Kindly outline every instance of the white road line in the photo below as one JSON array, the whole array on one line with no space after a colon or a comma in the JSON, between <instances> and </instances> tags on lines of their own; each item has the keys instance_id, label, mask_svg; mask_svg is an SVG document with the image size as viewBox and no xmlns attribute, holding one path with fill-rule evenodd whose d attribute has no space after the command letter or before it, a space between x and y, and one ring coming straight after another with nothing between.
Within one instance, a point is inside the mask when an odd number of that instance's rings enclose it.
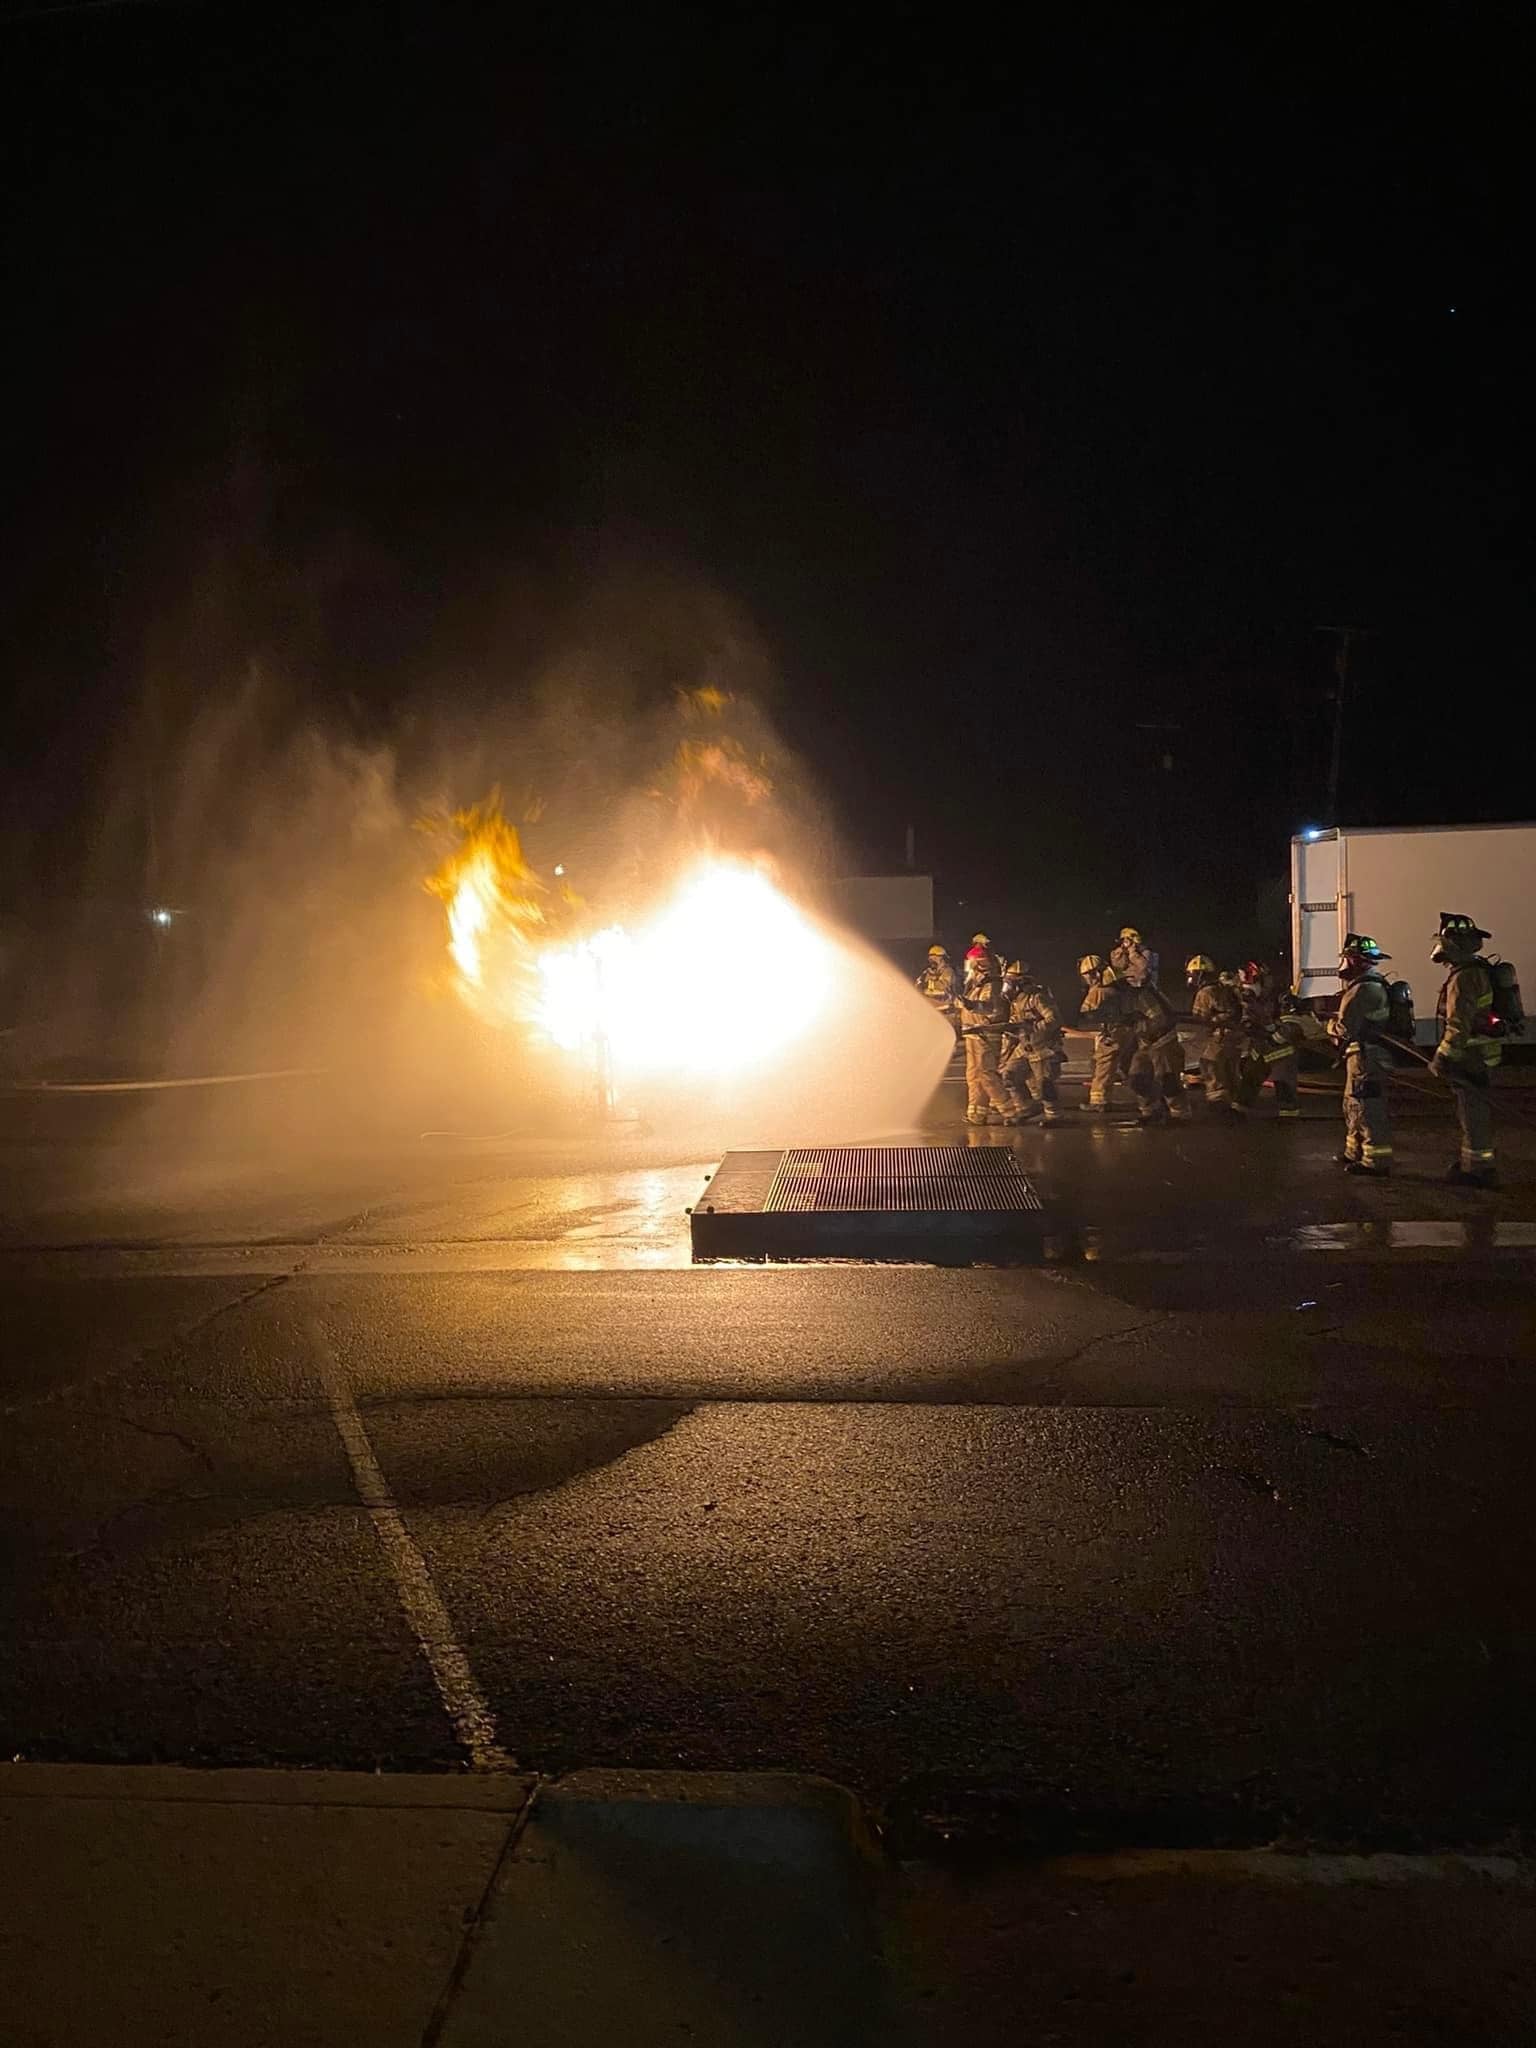
<instances>
[{"instance_id":1,"label":"white road line","mask_svg":"<svg viewBox=\"0 0 1536 2048\"><path fill-rule=\"evenodd\" d=\"M359 1498L367 1510L390 1567L404 1615L422 1651L456 1735L476 1770L503 1772L517 1767L498 1741L494 1716L459 1643L426 1563L397 1508L331 1344L318 1323L310 1323L309 1334L335 1425L348 1459Z\"/></svg>"}]
</instances>

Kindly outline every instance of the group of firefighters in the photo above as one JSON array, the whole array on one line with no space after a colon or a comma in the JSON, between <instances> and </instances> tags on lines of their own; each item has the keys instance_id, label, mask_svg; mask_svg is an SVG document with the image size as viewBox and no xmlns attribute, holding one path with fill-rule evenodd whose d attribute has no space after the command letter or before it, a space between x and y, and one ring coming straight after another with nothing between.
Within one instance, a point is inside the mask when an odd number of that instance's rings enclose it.
<instances>
[{"instance_id":1,"label":"group of firefighters","mask_svg":"<svg viewBox=\"0 0 1536 2048\"><path fill-rule=\"evenodd\" d=\"M1337 1162L1352 1174L1386 1177L1393 1152L1386 1080L1392 1046L1413 1038L1412 992L1379 972L1387 956L1372 938L1351 933L1340 957L1340 1006L1326 1026L1259 961L1222 973L1207 954L1194 954L1184 967L1201 1087L1210 1116L1239 1122L1253 1108L1266 1081L1273 1087L1279 1121L1299 1116L1299 1049L1304 1042L1332 1043L1344 1061L1344 1145ZM943 946L933 945L916 987L954 1025L964 1047L968 1123L1058 1122L1066 1024L1057 998L1020 958L1006 964L985 933L975 934L958 976ZM1158 985L1158 960L1135 927L1126 926L1107 957L1089 952L1078 963L1081 1021L1093 1034L1086 1114L1108 1115L1119 1080L1127 1082L1142 1124L1189 1119L1181 1014ZM1438 1044L1429 1068L1452 1087L1462 1144L1447 1178L1462 1185L1491 1188L1496 1182L1489 1089L1504 1033L1521 1022L1518 984L1506 963L1487 961L1477 949L1491 935L1459 913L1443 913L1431 958L1449 969L1437 1008Z\"/></svg>"}]
</instances>

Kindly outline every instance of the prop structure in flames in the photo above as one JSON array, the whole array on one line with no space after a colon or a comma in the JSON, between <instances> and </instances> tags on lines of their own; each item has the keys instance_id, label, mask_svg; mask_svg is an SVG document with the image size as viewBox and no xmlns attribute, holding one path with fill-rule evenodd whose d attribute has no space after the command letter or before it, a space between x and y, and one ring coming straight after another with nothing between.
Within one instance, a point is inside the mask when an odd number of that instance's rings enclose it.
<instances>
[{"instance_id":1,"label":"prop structure in flames","mask_svg":"<svg viewBox=\"0 0 1536 2048\"><path fill-rule=\"evenodd\" d=\"M625 861L624 921L614 922L573 894L560 872L537 874L496 796L450 819L452 848L426 885L445 904L453 978L458 995L483 1021L556 1053L582 1091L604 1113L620 1102L683 1118L724 1115L732 1132L765 1131L789 1120L809 1119L824 1132L906 1127L931 1092L949 1054L952 1034L890 966L789 893L780 865L761 847L782 824L765 761L725 731L721 713L730 700L705 689L682 698L683 733Z\"/></svg>"},{"instance_id":2,"label":"prop structure in flames","mask_svg":"<svg viewBox=\"0 0 1536 2048\"><path fill-rule=\"evenodd\" d=\"M445 902L457 990L485 1021L526 1031L578 1059L607 1104L645 1081L719 1080L750 1071L786 1052L815 1029L829 1004L835 972L833 943L780 889L764 865L704 854L674 877L650 913L631 929L616 923L580 933L581 907L571 896L553 894L525 861L519 835L493 800L454 819L463 841L427 885Z\"/></svg>"}]
</instances>

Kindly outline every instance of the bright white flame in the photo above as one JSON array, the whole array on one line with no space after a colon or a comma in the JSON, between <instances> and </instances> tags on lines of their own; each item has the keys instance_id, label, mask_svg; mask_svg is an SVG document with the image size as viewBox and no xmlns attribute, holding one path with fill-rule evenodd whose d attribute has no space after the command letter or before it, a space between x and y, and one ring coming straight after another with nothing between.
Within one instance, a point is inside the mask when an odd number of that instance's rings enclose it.
<instances>
[{"instance_id":1,"label":"bright white flame","mask_svg":"<svg viewBox=\"0 0 1536 2048\"><path fill-rule=\"evenodd\" d=\"M448 918L450 929L450 951L466 983L477 986L483 982L482 943L492 923L498 898L498 884L494 858L488 850L481 850L471 858L448 905Z\"/></svg>"},{"instance_id":2,"label":"bright white flame","mask_svg":"<svg viewBox=\"0 0 1536 2048\"><path fill-rule=\"evenodd\" d=\"M604 1043L616 1076L720 1076L754 1068L808 1036L827 1013L834 983L835 949L809 919L758 868L717 863L693 874L652 920L633 934L614 926L579 944L540 954L537 1020L551 1039L565 1049L597 1048Z\"/></svg>"}]
</instances>

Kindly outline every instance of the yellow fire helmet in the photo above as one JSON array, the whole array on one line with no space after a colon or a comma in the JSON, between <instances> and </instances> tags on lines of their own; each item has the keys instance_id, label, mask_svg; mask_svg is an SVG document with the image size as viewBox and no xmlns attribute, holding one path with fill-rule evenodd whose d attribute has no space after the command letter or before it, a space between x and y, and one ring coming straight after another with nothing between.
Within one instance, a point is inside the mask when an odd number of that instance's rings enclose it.
<instances>
[{"instance_id":1,"label":"yellow fire helmet","mask_svg":"<svg viewBox=\"0 0 1536 2048\"><path fill-rule=\"evenodd\" d=\"M1136 928L1127 926L1121 929L1119 936L1122 942L1133 942L1140 943L1142 935Z\"/></svg>"},{"instance_id":2,"label":"yellow fire helmet","mask_svg":"<svg viewBox=\"0 0 1536 2048\"><path fill-rule=\"evenodd\" d=\"M1198 973L1215 973L1215 965L1211 957L1203 954L1197 954L1189 959L1186 964L1186 974L1192 976Z\"/></svg>"},{"instance_id":3,"label":"yellow fire helmet","mask_svg":"<svg viewBox=\"0 0 1536 2048\"><path fill-rule=\"evenodd\" d=\"M1007 977L1016 980L1024 979L1029 973L1028 963L1021 960L1015 960L1007 964L1005 972Z\"/></svg>"},{"instance_id":4,"label":"yellow fire helmet","mask_svg":"<svg viewBox=\"0 0 1536 2048\"><path fill-rule=\"evenodd\" d=\"M983 931L972 935L971 946L990 949L991 945L990 938Z\"/></svg>"},{"instance_id":5,"label":"yellow fire helmet","mask_svg":"<svg viewBox=\"0 0 1536 2048\"><path fill-rule=\"evenodd\" d=\"M1104 968L1104 962L1101 956L1094 954L1089 954L1080 959L1077 970L1080 976L1103 973Z\"/></svg>"},{"instance_id":6,"label":"yellow fire helmet","mask_svg":"<svg viewBox=\"0 0 1536 2048\"><path fill-rule=\"evenodd\" d=\"M928 957L934 959L947 958L947 953L945 947L936 943L928 948Z\"/></svg>"}]
</instances>

